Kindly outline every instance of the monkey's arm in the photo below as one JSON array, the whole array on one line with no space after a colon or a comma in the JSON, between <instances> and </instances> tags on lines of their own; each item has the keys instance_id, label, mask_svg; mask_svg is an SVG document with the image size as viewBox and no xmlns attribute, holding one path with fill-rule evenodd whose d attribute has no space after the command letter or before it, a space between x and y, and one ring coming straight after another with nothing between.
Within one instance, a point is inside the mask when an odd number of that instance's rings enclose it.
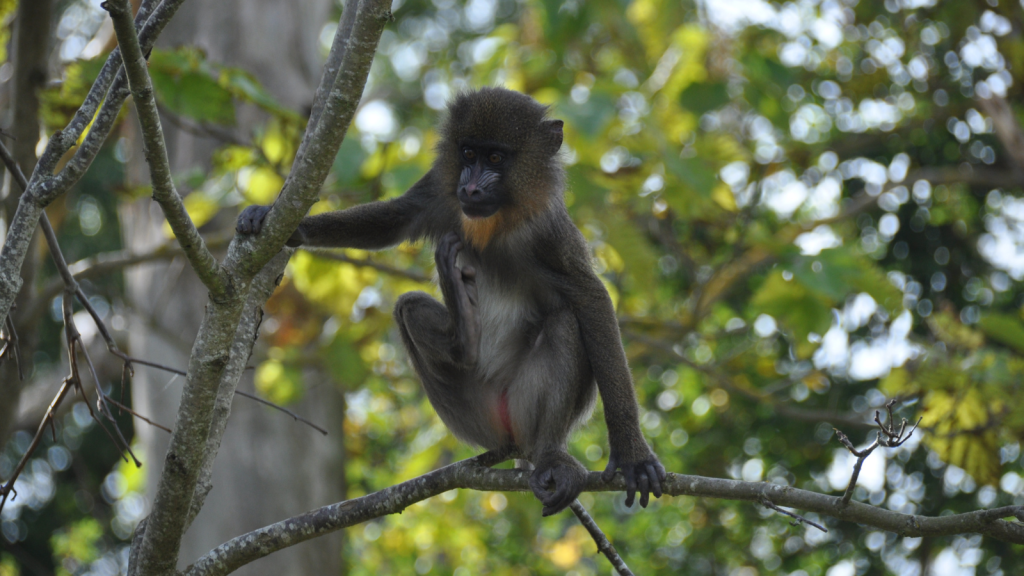
<instances>
[{"instance_id":1,"label":"monkey's arm","mask_svg":"<svg viewBox=\"0 0 1024 576\"><path fill-rule=\"evenodd\" d=\"M403 241L429 235L436 235L435 230L445 229L437 192L432 172L429 172L402 196L390 200L373 202L346 209L304 217L296 230L287 242L287 246L343 247L376 250L395 245ZM271 206L248 206L239 216L236 230L242 234L259 234L263 221Z\"/></svg>"},{"instance_id":2,"label":"monkey's arm","mask_svg":"<svg viewBox=\"0 0 1024 576\"><path fill-rule=\"evenodd\" d=\"M537 252L542 266L548 269L559 291L568 301L578 321L585 350L603 402L609 437L610 455L604 478L608 481L620 467L625 477L627 489L627 506L632 504L635 489L640 491L640 506L647 506L650 491L657 497L661 496L661 483L667 476L664 468L645 440L639 425L639 408L613 305L605 287L592 270L585 240L565 214L564 225L555 227L562 232L544 242Z\"/></svg>"}]
</instances>

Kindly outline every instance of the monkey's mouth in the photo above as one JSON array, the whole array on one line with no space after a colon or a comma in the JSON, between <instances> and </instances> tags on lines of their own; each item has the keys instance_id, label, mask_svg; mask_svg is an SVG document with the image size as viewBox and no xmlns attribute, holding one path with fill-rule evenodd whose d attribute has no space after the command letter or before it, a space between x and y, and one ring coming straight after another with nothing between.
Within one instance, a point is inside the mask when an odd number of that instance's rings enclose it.
<instances>
[{"instance_id":1,"label":"monkey's mouth","mask_svg":"<svg viewBox=\"0 0 1024 576\"><path fill-rule=\"evenodd\" d=\"M489 203L475 203L471 204L467 203L460 203L464 215L471 219L481 219L489 217L495 214L499 208L499 204Z\"/></svg>"}]
</instances>

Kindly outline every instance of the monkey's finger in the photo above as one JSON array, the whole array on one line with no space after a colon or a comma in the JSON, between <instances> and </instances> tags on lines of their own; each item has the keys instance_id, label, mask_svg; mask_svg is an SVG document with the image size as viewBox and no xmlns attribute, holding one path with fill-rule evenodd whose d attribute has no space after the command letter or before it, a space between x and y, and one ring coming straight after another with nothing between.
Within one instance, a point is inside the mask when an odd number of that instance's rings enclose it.
<instances>
[{"instance_id":1,"label":"monkey's finger","mask_svg":"<svg viewBox=\"0 0 1024 576\"><path fill-rule=\"evenodd\" d=\"M661 497L662 493L661 478L659 478L659 473L654 465L650 463L646 464L647 476L650 482L651 490L655 497Z\"/></svg>"},{"instance_id":2,"label":"monkey's finger","mask_svg":"<svg viewBox=\"0 0 1024 576\"><path fill-rule=\"evenodd\" d=\"M641 507L646 508L649 502L650 488L648 477L645 473L641 472L639 475L639 495L640 493L639 502Z\"/></svg>"},{"instance_id":3,"label":"monkey's finger","mask_svg":"<svg viewBox=\"0 0 1024 576\"><path fill-rule=\"evenodd\" d=\"M627 507L631 507L634 501L637 485L635 474L635 472L631 466L627 466L623 468L626 485L626 500L625 502Z\"/></svg>"},{"instance_id":4,"label":"monkey's finger","mask_svg":"<svg viewBox=\"0 0 1024 576\"><path fill-rule=\"evenodd\" d=\"M453 266L457 258L458 254L461 250L463 246L461 242L456 239L449 247L449 251L448 255L449 261Z\"/></svg>"}]
</instances>

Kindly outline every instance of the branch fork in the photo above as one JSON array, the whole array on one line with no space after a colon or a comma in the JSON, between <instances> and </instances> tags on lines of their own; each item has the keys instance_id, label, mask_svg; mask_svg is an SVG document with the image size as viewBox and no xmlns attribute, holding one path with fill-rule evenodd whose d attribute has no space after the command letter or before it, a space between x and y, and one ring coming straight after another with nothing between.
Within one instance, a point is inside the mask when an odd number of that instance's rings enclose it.
<instances>
[{"instance_id":1,"label":"branch fork","mask_svg":"<svg viewBox=\"0 0 1024 576\"><path fill-rule=\"evenodd\" d=\"M862 466L867 457L878 447L894 448L903 445L912 435L921 421L920 417L908 433L906 429L908 421L904 418L897 428L891 408L896 404L896 399L892 399L886 405L888 417L886 423L880 422L880 411L875 411L874 421L878 427L875 441L865 449L858 451L848 437L838 429L834 429L839 440L857 459L848 485L840 501L840 507L845 507L850 503L857 480L861 471Z\"/></svg>"}]
</instances>

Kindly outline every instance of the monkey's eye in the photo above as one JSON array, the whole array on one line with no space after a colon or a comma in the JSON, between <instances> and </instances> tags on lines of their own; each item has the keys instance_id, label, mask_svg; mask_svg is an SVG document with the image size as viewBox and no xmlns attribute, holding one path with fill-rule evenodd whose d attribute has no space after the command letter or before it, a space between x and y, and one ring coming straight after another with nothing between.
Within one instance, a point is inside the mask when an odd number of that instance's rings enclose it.
<instances>
[{"instance_id":1,"label":"monkey's eye","mask_svg":"<svg viewBox=\"0 0 1024 576\"><path fill-rule=\"evenodd\" d=\"M492 164L499 164L503 158L501 154L493 152L488 156L488 161Z\"/></svg>"},{"instance_id":2,"label":"monkey's eye","mask_svg":"<svg viewBox=\"0 0 1024 576\"><path fill-rule=\"evenodd\" d=\"M473 161L476 157L475 151L470 148L464 148L462 152L463 156L466 160Z\"/></svg>"}]
</instances>

